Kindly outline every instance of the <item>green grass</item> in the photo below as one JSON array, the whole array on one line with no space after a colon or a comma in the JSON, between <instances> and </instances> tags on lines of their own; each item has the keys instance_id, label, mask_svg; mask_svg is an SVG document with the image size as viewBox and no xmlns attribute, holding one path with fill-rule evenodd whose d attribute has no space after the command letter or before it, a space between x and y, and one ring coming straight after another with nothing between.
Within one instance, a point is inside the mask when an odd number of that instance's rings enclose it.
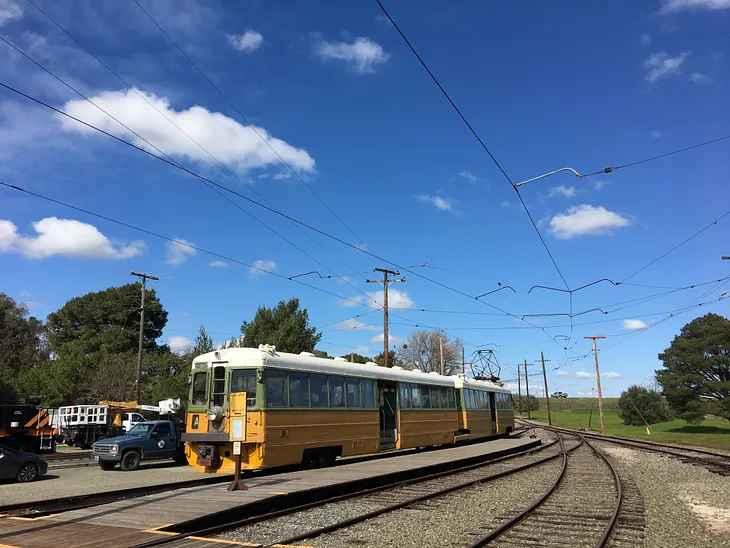
<instances>
[{"instance_id":1,"label":"green grass","mask_svg":"<svg viewBox=\"0 0 730 548\"><path fill-rule=\"evenodd\" d=\"M606 433L615 435L665 443L676 443L711 448L730 450L730 422L716 419L703 421L700 425L690 425L682 420L677 420L651 425L652 435L648 435L644 426L630 426L624 425L615 408L605 408L605 415ZM590 412L589 408L570 410L556 410L551 401L552 421L554 426L570 428L583 428L588 429ZM596 406L593 411L589 429L600 431L600 417ZM544 408L544 402L540 402L543 408L531 413L533 418L547 423L547 412Z\"/></svg>"}]
</instances>

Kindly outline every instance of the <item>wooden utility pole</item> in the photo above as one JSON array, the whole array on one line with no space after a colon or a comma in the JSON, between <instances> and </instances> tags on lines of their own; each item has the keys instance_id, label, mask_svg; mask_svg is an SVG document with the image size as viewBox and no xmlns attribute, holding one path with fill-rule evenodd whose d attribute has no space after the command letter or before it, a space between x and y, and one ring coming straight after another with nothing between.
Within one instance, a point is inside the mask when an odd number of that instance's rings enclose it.
<instances>
[{"instance_id":1,"label":"wooden utility pole","mask_svg":"<svg viewBox=\"0 0 730 548\"><path fill-rule=\"evenodd\" d=\"M605 339L605 336L599 336L595 335L589 336L585 336L584 339L593 339L593 347L595 360L596 378L596 382L598 394L601 429L602 435L605 435L604 408L603 409L602 393L598 358L597 351L597 339Z\"/></svg>"},{"instance_id":2,"label":"wooden utility pole","mask_svg":"<svg viewBox=\"0 0 730 548\"><path fill-rule=\"evenodd\" d=\"M441 332L439 336L440 352L440 374L443 376L445 373L444 367L443 348L443 335Z\"/></svg>"},{"instance_id":3,"label":"wooden utility pole","mask_svg":"<svg viewBox=\"0 0 730 548\"><path fill-rule=\"evenodd\" d=\"M131 275L139 277L142 281L141 295L140 320L138 350L138 362L136 394L136 401L140 404L141 396L141 379L143 359L144 324L145 310L145 303L146 283L147 279L159 281L159 277L154 276L149 274L139 273L132 271Z\"/></svg>"},{"instance_id":4,"label":"wooden utility pole","mask_svg":"<svg viewBox=\"0 0 730 548\"><path fill-rule=\"evenodd\" d=\"M383 280L365 280L369 283L382 283L384 288L384 339L384 353L383 351L384 366L389 368L389 344L388 321L388 284L392 282L406 282L405 278L397 279L388 279L388 275L397 276L401 274L397 271L379 268L374 268L374 271L381 272L383 273Z\"/></svg>"},{"instance_id":5,"label":"wooden utility pole","mask_svg":"<svg viewBox=\"0 0 730 548\"><path fill-rule=\"evenodd\" d=\"M462 347L462 375L465 376L465 352L463 344Z\"/></svg>"},{"instance_id":6,"label":"wooden utility pole","mask_svg":"<svg viewBox=\"0 0 730 548\"><path fill-rule=\"evenodd\" d=\"M542 373L543 371L544 386L546 402L547 411L548 415L548 421L549 425L552 425L551 418L551 414L550 401L549 397L547 380L546 375L545 362L551 361L544 358L544 354L541 350Z\"/></svg>"},{"instance_id":7,"label":"wooden utility pole","mask_svg":"<svg viewBox=\"0 0 730 548\"><path fill-rule=\"evenodd\" d=\"M522 407L521 386L521 372L519 364L518 364L517 368L518 378L518 413L522 413Z\"/></svg>"},{"instance_id":8,"label":"wooden utility pole","mask_svg":"<svg viewBox=\"0 0 730 548\"><path fill-rule=\"evenodd\" d=\"M525 359L524 362L525 377L526 387L526 397L527 405L528 419L531 419L531 415L529 395L529 383L527 366L530 365L534 365L532 364L528 364Z\"/></svg>"}]
</instances>

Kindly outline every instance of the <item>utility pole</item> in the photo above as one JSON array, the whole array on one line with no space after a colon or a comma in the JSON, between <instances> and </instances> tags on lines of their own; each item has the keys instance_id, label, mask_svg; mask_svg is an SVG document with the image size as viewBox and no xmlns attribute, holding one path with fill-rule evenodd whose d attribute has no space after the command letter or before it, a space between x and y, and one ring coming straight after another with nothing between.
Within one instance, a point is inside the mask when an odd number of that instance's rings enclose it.
<instances>
[{"instance_id":1,"label":"utility pole","mask_svg":"<svg viewBox=\"0 0 730 548\"><path fill-rule=\"evenodd\" d=\"M137 375L136 398L137 403L140 404L141 394L141 379L143 359L144 324L145 310L145 301L146 283L147 279L159 281L159 277L154 276L149 274L139 273L132 271L131 275L139 277L142 281L141 295L140 318L138 353L138 366Z\"/></svg>"},{"instance_id":2,"label":"utility pole","mask_svg":"<svg viewBox=\"0 0 730 548\"><path fill-rule=\"evenodd\" d=\"M543 371L544 386L546 402L548 417L548 422L550 426L552 425L551 418L551 414L550 401L549 397L547 380L546 375L545 362L551 361L544 358L544 354L541 350L542 373Z\"/></svg>"},{"instance_id":3,"label":"utility pole","mask_svg":"<svg viewBox=\"0 0 730 548\"><path fill-rule=\"evenodd\" d=\"M465 378L465 352L463 344L462 347L462 374Z\"/></svg>"},{"instance_id":4,"label":"utility pole","mask_svg":"<svg viewBox=\"0 0 730 548\"><path fill-rule=\"evenodd\" d=\"M528 364L525 359L524 362L525 377L526 387L526 395L527 405L528 419L531 419L531 415L529 395L529 383L527 366L530 365L534 365L532 364Z\"/></svg>"},{"instance_id":5,"label":"utility pole","mask_svg":"<svg viewBox=\"0 0 730 548\"><path fill-rule=\"evenodd\" d=\"M383 358L385 367L389 367L389 344L388 321L388 284L392 282L406 282L405 278L397 279L388 279L388 275L399 276L400 272L381 268L373 268L374 271L383 273L383 280L365 280L369 283L382 283L384 288L384 349Z\"/></svg>"},{"instance_id":6,"label":"utility pole","mask_svg":"<svg viewBox=\"0 0 730 548\"><path fill-rule=\"evenodd\" d=\"M595 360L596 378L596 382L598 394L601 429L602 435L606 435L605 434L604 410L603 406L601 385L597 349L597 339L605 339L605 336L599 336L595 335L583 337L586 339L592 339Z\"/></svg>"},{"instance_id":7,"label":"utility pole","mask_svg":"<svg viewBox=\"0 0 730 548\"><path fill-rule=\"evenodd\" d=\"M518 378L518 413L522 413L522 407L521 386L521 372L519 364L518 364L517 368Z\"/></svg>"},{"instance_id":8,"label":"utility pole","mask_svg":"<svg viewBox=\"0 0 730 548\"><path fill-rule=\"evenodd\" d=\"M352 351L351 354L351 363L355 362L354 361L354 351Z\"/></svg>"},{"instance_id":9,"label":"utility pole","mask_svg":"<svg viewBox=\"0 0 730 548\"><path fill-rule=\"evenodd\" d=\"M439 336L440 352L440 373L443 377L445 373L444 367L443 350L443 335L441 332Z\"/></svg>"}]
</instances>

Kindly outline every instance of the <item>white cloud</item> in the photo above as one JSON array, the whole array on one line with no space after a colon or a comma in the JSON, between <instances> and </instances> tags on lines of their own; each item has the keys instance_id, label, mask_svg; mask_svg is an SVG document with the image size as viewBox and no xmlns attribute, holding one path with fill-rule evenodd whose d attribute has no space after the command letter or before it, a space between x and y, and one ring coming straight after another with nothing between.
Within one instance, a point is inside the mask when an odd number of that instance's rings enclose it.
<instances>
[{"instance_id":1,"label":"white cloud","mask_svg":"<svg viewBox=\"0 0 730 548\"><path fill-rule=\"evenodd\" d=\"M338 305L348 307L353 307L358 305L363 302L363 296L355 296L348 299L339 299L337 302Z\"/></svg>"},{"instance_id":2,"label":"white cloud","mask_svg":"<svg viewBox=\"0 0 730 548\"><path fill-rule=\"evenodd\" d=\"M219 112L212 112L201 106L195 106L179 111L172 108L168 99L137 90L151 104L188 135L223 163L239 171L264 168L278 164L280 160L274 150L293 168L311 173L316 163L304 149L297 148L282 140L272 137L264 128L245 126ZM178 158L187 158L206 165L212 165L215 161L177 128L162 117L132 90L120 91L106 91L93 96L91 100L164 152ZM130 139L137 145L154 153L159 154L142 140L123 129L112 119L85 100L71 100L64 105L63 109L70 114L106 131ZM95 131L57 114L62 130L87 134ZM271 149L264 141L270 143Z\"/></svg>"},{"instance_id":3,"label":"white cloud","mask_svg":"<svg viewBox=\"0 0 730 548\"><path fill-rule=\"evenodd\" d=\"M408 295L408 293L400 291L391 287L388 292L389 307L394 309L401 308L407 309L414 308L415 304ZM378 306L383 306L384 300L384 294L383 289L379 291L369 292L366 293L370 300L375 302ZM363 301L361 296L359 299L355 298L355 300Z\"/></svg>"},{"instance_id":4,"label":"white cloud","mask_svg":"<svg viewBox=\"0 0 730 548\"><path fill-rule=\"evenodd\" d=\"M23 10L21 6L13 0L0 0L0 26L1 26L10 21L22 18L23 14Z\"/></svg>"},{"instance_id":5,"label":"white cloud","mask_svg":"<svg viewBox=\"0 0 730 548\"><path fill-rule=\"evenodd\" d=\"M418 201L431 203L439 209L446 211L452 211L452 205L451 200L444 199L438 196L434 196L422 194L419 194L415 197Z\"/></svg>"},{"instance_id":6,"label":"white cloud","mask_svg":"<svg viewBox=\"0 0 730 548\"><path fill-rule=\"evenodd\" d=\"M559 185L561 186L551 188L550 197L555 197L553 196L561 195L569 198L575 196L576 190L574 186L567 187L563 185Z\"/></svg>"},{"instance_id":7,"label":"white cloud","mask_svg":"<svg viewBox=\"0 0 730 548\"><path fill-rule=\"evenodd\" d=\"M603 377L609 379L616 379L621 378L624 376L617 372L604 372L606 373L601 373L601 377Z\"/></svg>"},{"instance_id":8,"label":"white cloud","mask_svg":"<svg viewBox=\"0 0 730 548\"><path fill-rule=\"evenodd\" d=\"M226 268L229 264L224 261L216 260L209 262L209 267L220 268Z\"/></svg>"},{"instance_id":9,"label":"white cloud","mask_svg":"<svg viewBox=\"0 0 730 548\"><path fill-rule=\"evenodd\" d=\"M189 246L193 245L192 242L182 239L176 238L174 242L168 242L166 245L166 263L173 266L178 266L184 263L187 259L196 255L197 251Z\"/></svg>"},{"instance_id":10,"label":"white cloud","mask_svg":"<svg viewBox=\"0 0 730 548\"><path fill-rule=\"evenodd\" d=\"M593 184L595 190L600 190L606 186L610 185L611 183L610 181L606 181L596 180Z\"/></svg>"},{"instance_id":11,"label":"white cloud","mask_svg":"<svg viewBox=\"0 0 730 548\"><path fill-rule=\"evenodd\" d=\"M252 278L261 276L266 273L262 271L274 271L277 266L276 262L271 260L258 259L252 263L253 268L249 268L249 273Z\"/></svg>"},{"instance_id":12,"label":"white cloud","mask_svg":"<svg viewBox=\"0 0 730 548\"><path fill-rule=\"evenodd\" d=\"M579 371L575 373L575 377L578 378L593 378L594 375L590 373L582 371Z\"/></svg>"},{"instance_id":13,"label":"white cloud","mask_svg":"<svg viewBox=\"0 0 730 548\"><path fill-rule=\"evenodd\" d=\"M694 72L689 75L689 79L691 82L698 83L709 83L711 80L708 76L702 73L696 72Z\"/></svg>"},{"instance_id":14,"label":"white cloud","mask_svg":"<svg viewBox=\"0 0 730 548\"><path fill-rule=\"evenodd\" d=\"M18 295L22 297L25 297L30 296L30 292L29 292L25 289L21 289L21 290Z\"/></svg>"},{"instance_id":15,"label":"white cloud","mask_svg":"<svg viewBox=\"0 0 730 548\"><path fill-rule=\"evenodd\" d=\"M235 50L246 53L250 53L258 49L263 43L263 35L256 31L248 30L242 35L227 35L228 42Z\"/></svg>"},{"instance_id":16,"label":"white cloud","mask_svg":"<svg viewBox=\"0 0 730 548\"><path fill-rule=\"evenodd\" d=\"M30 310L31 309L39 307L41 303L33 301L24 301L20 303Z\"/></svg>"},{"instance_id":17,"label":"white cloud","mask_svg":"<svg viewBox=\"0 0 730 548\"><path fill-rule=\"evenodd\" d=\"M405 344L405 339L400 338L389 333L389 346L392 350L392 346L396 346L400 347L404 342ZM384 335L385 334L381 333L371 338L371 342L379 342L382 344L384 340Z\"/></svg>"},{"instance_id":18,"label":"white cloud","mask_svg":"<svg viewBox=\"0 0 730 548\"><path fill-rule=\"evenodd\" d=\"M659 13L665 14L674 13L687 10L720 10L730 8L730 0L663 0Z\"/></svg>"},{"instance_id":19,"label":"white cloud","mask_svg":"<svg viewBox=\"0 0 730 548\"><path fill-rule=\"evenodd\" d=\"M557 214L550 221L549 231L558 239L569 239L581 235L605 235L612 234L612 229L627 227L631 224L629 220L617 213L606 210L603 206L584 205L569 208L566 213Z\"/></svg>"},{"instance_id":20,"label":"white cloud","mask_svg":"<svg viewBox=\"0 0 730 548\"><path fill-rule=\"evenodd\" d=\"M471 183L476 183L478 179L477 178L476 176L469 171L461 171L458 175L466 180Z\"/></svg>"},{"instance_id":21,"label":"white cloud","mask_svg":"<svg viewBox=\"0 0 730 548\"><path fill-rule=\"evenodd\" d=\"M347 319L333 325L334 328L338 330L354 330L358 329L373 330L378 330L381 328L377 326L367 325L359 320L353 319Z\"/></svg>"},{"instance_id":22,"label":"white cloud","mask_svg":"<svg viewBox=\"0 0 730 548\"><path fill-rule=\"evenodd\" d=\"M500 207L505 208L509 207L511 204L511 202L506 200L500 203Z\"/></svg>"},{"instance_id":23,"label":"white cloud","mask_svg":"<svg viewBox=\"0 0 730 548\"><path fill-rule=\"evenodd\" d=\"M651 36L646 33L642 33L640 36L640 39L643 45L649 45L651 42Z\"/></svg>"},{"instance_id":24,"label":"white cloud","mask_svg":"<svg viewBox=\"0 0 730 548\"><path fill-rule=\"evenodd\" d=\"M637 319L627 319L623 321L623 328L630 330L639 330L648 327L648 324L641 320Z\"/></svg>"},{"instance_id":25,"label":"white cloud","mask_svg":"<svg viewBox=\"0 0 730 548\"><path fill-rule=\"evenodd\" d=\"M353 43L349 44L345 42L331 43L325 41L321 41L316 50L316 54L321 58L327 60L332 59L345 61L359 74L373 73L378 66L386 62L389 58L389 54L385 52L381 46L375 42L365 37L357 37Z\"/></svg>"},{"instance_id":26,"label":"white cloud","mask_svg":"<svg viewBox=\"0 0 730 548\"><path fill-rule=\"evenodd\" d=\"M566 377L570 376L570 373L566 371L562 370L558 370L557 373L558 376Z\"/></svg>"},{"instance_id":27,"label":"white cloud","mask_svg":"<svg viewBox=\"0 0 730 548\"><path fill-rule=\"evenodd\" d=\"M140 255L144 252L146 245L141 241L133 241L126 245L116 246L94 226L74 220L50 217L31 223L38 236L24 236L18 233L17 227L9 220L0 220L0 253L19 253L30 259L39 259L55 256L63 256L71 258L98 259L126 259Z\"/></svg>"},{"instance_id":28,"label":"white cloud","mask_svg":"<svg viewBox=\"0 0 730 548\"><path fill-rule=\"evenodd\" d=\"M170 336L167 343L173 353L182 354L190 350L194 346L193 342L185 336Z\"/></svg>"},{"instance_id":29,"label":"white cloud","mask_svg":"<svg viewBox=\"0 0 730 548\"><path fill-rule=\"evenodd\" d=\"M651 55L644 61L644 68L648 70L646 77L649 82L654 82L664 77L670 76L679 73L682 65L691 52L683 52L675 57L670 56L665 52L660 52Z\"/></svg>"}]
</instances>

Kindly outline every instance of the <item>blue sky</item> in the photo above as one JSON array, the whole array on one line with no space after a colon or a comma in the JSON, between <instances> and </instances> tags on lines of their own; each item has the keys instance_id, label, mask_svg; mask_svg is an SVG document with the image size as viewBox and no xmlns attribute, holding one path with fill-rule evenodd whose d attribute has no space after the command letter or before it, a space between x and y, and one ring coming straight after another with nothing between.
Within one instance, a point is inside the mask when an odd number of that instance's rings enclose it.
<instances>
[{"instance_id":1,"label":"blue sky","mask_svg":"<svg viewBox=\"0 0 730 548\"><path fill-rule=\"evenodd\" d=\"M451 290L403 270L407 281L391 288L391 332L397 345L420 325L441 328L465 341L467 361L480 344L496 350L506 380L515 378L515 364L547 355L550 389L590 395L593 363L587 334L599 333L604 394L616 397L627 385L644 382L660 364L657 357L686 322L709 311L727 314L721 296L730 282L673 290L728 277L727 218L618 287L604 282L573 294L573 312L602 308L573 318L522 315L569 313L567 294L530 288L535 285L564 287L512 188L456 115L375 3L138 1L226 96L221 97L132 0L112 3L33 1L132 86L132 91L25 0L0 0L0 35L125 124L134 135L4 43L0 43L0 81L153 152L152 145L190 169L401 266L439 282ZM231 337L258 306L297 296L324 334L320 347L332 354L357 352L373 355L382 350L382 321L372 269L387 264L315 233L306 234L286 220L229 194L235 206L194 178L3 89L0 93L0 180L174 238L280 275L275 277L75 211L0 188L0 288L43 317L77 295L132 281L129 270L147 271L162 277L154 286L171 316L163 339L177 349L188 345L202 322L218 342ZM654 2L471 3L387 2L386 7L515 182L568 166L584 174L724 136L730 126L730 41L727 37L730 3L726 0L658 0ZM594 178L579 179L566 172L521 187L522 195L568 283L574 288L605 277L619 282L724 214L730 197L728 140ZM312 270L346 277L320 280L315 274L298 279L327 293L285 279ZM501 287L513 287L485 297L482 305L474 297Z\"/></svg>"}]
</instances>

